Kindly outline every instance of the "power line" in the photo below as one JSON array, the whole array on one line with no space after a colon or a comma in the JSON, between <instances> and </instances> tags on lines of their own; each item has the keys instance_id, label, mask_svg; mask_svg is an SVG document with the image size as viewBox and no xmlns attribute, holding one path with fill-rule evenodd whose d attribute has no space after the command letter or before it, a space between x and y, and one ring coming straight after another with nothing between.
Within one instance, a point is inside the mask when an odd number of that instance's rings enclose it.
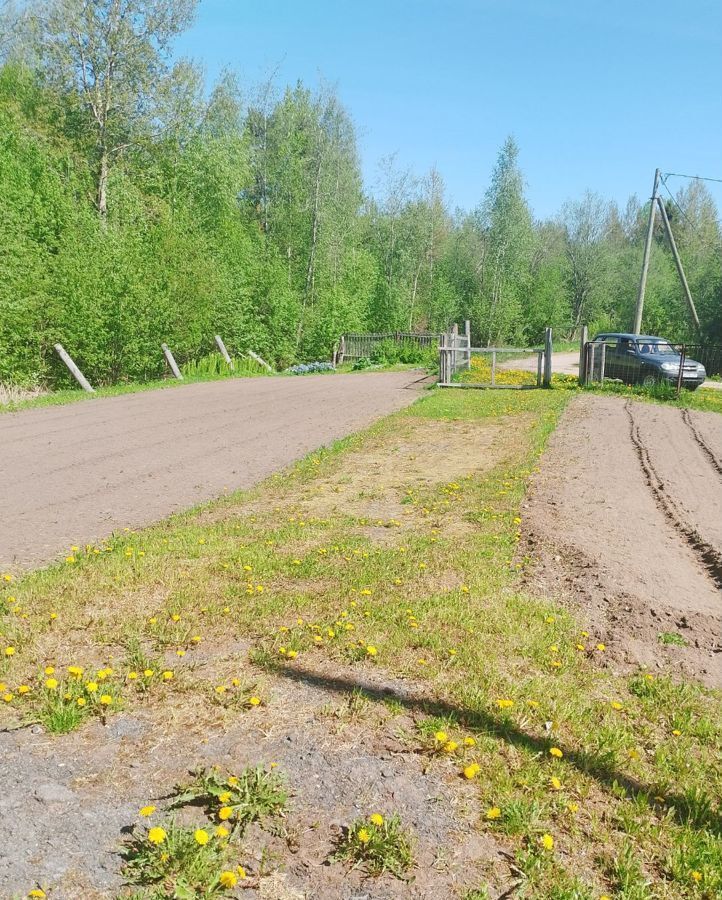
<instances>
[{"instance_id":1,"label":"power line","mask_svg":"<svg viewBox=\"0 0 722 900\"><path fill-rule=\"evenodd\" d=\"M673 173L665 173L662 180L663 180L669 177L681 177L690 179L695 180L699 180L720 183L722 183L722 178L717 178L694 175L688 175L680 173Z\"/></svg>"},{"instance_id":2,"label":"power line","mask_svg":"<svg viewBox=\"0 0 722 900\"><path fill-rule=\"evenodd\" d=\"M668 195L683 217L688 223L692 230L696 235L702 247L706 247L717 246L718 241L710 241L701 234L696 224L690 218L671 192L666 182L667 177L675 173L667 173L660 178L661 183ZM703 180L720 181L722 184L722 179L699 179ZM695 178L698 176L678 176L683 177Z\"/></svg>"}]
</instances>

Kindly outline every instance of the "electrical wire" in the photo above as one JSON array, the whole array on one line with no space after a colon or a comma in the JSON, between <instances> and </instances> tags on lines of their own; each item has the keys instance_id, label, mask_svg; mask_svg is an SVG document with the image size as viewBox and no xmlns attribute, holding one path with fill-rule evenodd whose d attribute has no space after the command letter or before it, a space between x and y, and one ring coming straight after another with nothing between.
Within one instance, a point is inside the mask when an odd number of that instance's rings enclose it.
<instances>
[{"instance_id":1,"label":"electrical wire","mask_svg":"<svg viewBox=\"0 0 722 900\"><path fill-rule=\"evenodd\" d=\"M664 173L663 180L669 177L681 177L696 180L710 181L711 182L722 183L722 178L717 178L694 175L688 175L680 173L668 173Z\"/></svg>"},{"instance_id":2,"label":"electrical wire","mask_svg":"<svg viewBox=\"0 0 722 900\"><path fill-rule=\"evenodd\" d=\"M717 247L722 241L711 241L703 236L698 229L697 225L693 222L673 195L666 183L667 178L676 173L667 173L661 176L660 180L662 185L672 201L697 237L702 247L708 248L713 246ZM698 180L719 181L722 183L722 179L701 178ZM697 176L678 176L680 177L697 178Z\"/></svg>"}]
</instances>

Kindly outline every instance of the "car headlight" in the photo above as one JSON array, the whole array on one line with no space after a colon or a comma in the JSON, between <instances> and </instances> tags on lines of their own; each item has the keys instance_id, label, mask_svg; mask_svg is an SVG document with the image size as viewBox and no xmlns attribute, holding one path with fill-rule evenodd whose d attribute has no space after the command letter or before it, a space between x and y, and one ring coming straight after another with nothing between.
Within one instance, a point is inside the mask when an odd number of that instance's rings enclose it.
<instances>
[{"instance_id":1,"label":"car headlight","mask_svg":"<svg viewBox=\"0 0 722 900\"><path fill-rule=\"evenodd\" d=\"M661 365L662 370L667 371L674 371L679 369L679 364L671 362L666 362Z\"/></svg>"}]
</instances>

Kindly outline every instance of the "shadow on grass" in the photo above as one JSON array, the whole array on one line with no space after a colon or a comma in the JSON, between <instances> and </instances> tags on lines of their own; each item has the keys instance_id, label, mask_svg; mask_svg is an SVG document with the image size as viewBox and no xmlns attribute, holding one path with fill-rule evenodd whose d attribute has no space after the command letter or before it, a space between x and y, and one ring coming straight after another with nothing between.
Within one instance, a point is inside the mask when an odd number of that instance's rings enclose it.
<instances>
[{"instance_id":1,"label":"shadow on grass","mask_svg":"<svg viewBox=\"0 0 722 900\"><path fill-rule=\"evenodd\" d=\"M673 810L678 822L697 829L704 829L722 837L722 817L707 794L693 790L681 793L666 793L663 799L657 799L661 788L652 784L647 784L621 772L607 758L590 751L579 751L566 747L557 740L536 737L515 726L511 721L499 719L488 712L464 707L442 700L434 700L417 694L377 686L361 678L324 675L299 666L286 666L275 662L265 663L264 667L279 676L328 691L343 694L356 690L361 692L370 699L382 702L392 700L410 711L438 717L449 717L470 729L488 734L511 745L546 755L553 745L563 751L563 762L596 779L600 785L610 789L623 789L630 797L644 796L650 804L660 809Z\"/></svg>"}]
</instances>

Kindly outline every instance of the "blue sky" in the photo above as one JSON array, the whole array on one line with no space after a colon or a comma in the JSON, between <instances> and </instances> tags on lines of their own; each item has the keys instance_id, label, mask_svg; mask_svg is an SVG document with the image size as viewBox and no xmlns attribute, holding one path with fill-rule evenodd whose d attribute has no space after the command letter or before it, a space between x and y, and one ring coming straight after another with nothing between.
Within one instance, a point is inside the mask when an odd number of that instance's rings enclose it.
<instances>
[{"instance_id":1,"label":"blue sky","mask_svg":"<svg viewBox=\"0 0 722 900\"><path fill-rule=\"evenodd\" d=\"M246 90L276 71L279 88L298 79L315 86L321 78L334 85L356 124L366 186L373 189L379 158L396 152L399 164L422 174L435 164L444 177L451 205L472 208L485 193L498 149L509 132L519 142L529 201L537 217L552 216L565 200L580 196L588 187L623 204L631 193L648 198L655 169L722 178L722 1L576 0L356 0L201 0L196 23L177 43L177 51L202 63L211 82L226 65L236 70ZM722 184L709 186L722 209ZM672 188L684 182L670 178Z\"/></svg>"}]
</instances>

